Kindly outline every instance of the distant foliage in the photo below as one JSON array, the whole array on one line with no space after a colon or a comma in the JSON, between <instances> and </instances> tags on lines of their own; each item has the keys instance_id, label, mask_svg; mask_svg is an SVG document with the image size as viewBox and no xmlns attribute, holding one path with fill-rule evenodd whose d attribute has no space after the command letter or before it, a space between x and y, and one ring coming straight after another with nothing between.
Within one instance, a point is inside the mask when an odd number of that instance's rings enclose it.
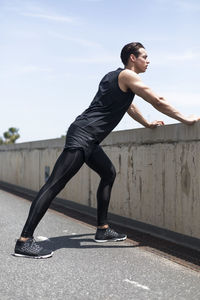
<instances>
[{"instance_id":1,"label":"distant foliage","mask_svg":"<svg viewBox=\"0 0 200 300\"><path fill-rule=\"evenodd\" d=\"M9 131L4 132L3 135L4 138L0 137L0 145L3 144L14 144L16 140L20 137L19 133L17 132L20 130L14 127L12 127L7 130Z\"/></svg>"}]
</instances>

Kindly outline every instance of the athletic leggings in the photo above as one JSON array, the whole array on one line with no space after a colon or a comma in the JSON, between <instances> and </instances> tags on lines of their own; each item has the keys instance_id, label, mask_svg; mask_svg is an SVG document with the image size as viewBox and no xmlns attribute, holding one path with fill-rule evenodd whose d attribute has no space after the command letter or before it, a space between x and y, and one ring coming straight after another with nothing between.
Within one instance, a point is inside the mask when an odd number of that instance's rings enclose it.
<instances>
[{"instance_id":1,"label":"athletic leggings","mask_svg":"<svg viewBox=\"0 0 200 300\"><path fill-rule=\"evenodd\" d=\"M64 149L63 151L57 160L52 172L46 183L44 185L40 190L31 205L28 217L22 232L21 237L32 237L35 229L49 207L52 201L60 191L64 188L66 184L78 171L85 162L84 156L84 152L80 149ZM97 145L91 155L88 161L87 160L87 165L96 172L98 173L101 179L97 192L97 225L100 226L107 224L107 214L112 186L114 182L116 174L114 166L110 160L99 145Z\"/></svg>"}]
</instances>

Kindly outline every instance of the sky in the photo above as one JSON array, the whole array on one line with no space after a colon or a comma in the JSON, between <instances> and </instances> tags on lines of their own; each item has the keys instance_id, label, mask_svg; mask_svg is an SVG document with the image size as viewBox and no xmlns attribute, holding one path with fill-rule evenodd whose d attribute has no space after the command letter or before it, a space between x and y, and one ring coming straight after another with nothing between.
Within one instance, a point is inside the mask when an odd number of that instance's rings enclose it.
<instances>
[{"instance_id":1,"label":"sky","mask_svg":"<svg viewBox=\"0 0 200 300\"><path fill-rule=\"evenodd\" d=\"M140 42L145 46L150 62L149 68L145 73L140 75L142 80L159 95L164 97L184 115L196 114L200 117L200 82L199 78L200 58L200 0L194 0L56 0L0 0L0 117L0 137L10 127L15 127L19 129L20 138L16 142L22 142L58 138L66 134L67 129L74 119L88 107L96 93L99 82L106 73L123 66L120 60L120 53L123 46L128 43L136 41ZM157 111L141 98L135 97L134 102L148 121L159 120L164 120L165 124L177 123L177 121L166 116ZM133 129L143 127L126 114L115 130Z\"/></svg>"}]
</instances>

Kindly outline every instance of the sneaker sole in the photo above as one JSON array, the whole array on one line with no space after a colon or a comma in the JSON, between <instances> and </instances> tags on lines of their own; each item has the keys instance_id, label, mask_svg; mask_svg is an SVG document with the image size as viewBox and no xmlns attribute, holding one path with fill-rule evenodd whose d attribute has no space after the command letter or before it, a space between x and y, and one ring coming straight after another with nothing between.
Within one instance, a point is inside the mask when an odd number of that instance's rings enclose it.
<instances>
[{"instance_id":1,"label":"sneaker sole","mask_svg":"<svg viewBox=\"0 0 200 300\"><path fill-rule=\"evenodd\" d=\"M22 254L14 253L13 256L20 257L30 258L37 259L42 259L49 258L53 256L53 252L51 253L46 255L40 256L34 256Z\"/></svg>"},{"instance_id":2,"label":"sneaker sole","mask_svg":"<svg viewBox=\"0 0 200 300\"><path fill-rule=\"evenodd\" d=\"M127 236L126 236L122 238L115 238L111 239L103 240L94 239L94 241L98 243L111 242L123 241L126 240Z\"/></svg>"}]
</instances>

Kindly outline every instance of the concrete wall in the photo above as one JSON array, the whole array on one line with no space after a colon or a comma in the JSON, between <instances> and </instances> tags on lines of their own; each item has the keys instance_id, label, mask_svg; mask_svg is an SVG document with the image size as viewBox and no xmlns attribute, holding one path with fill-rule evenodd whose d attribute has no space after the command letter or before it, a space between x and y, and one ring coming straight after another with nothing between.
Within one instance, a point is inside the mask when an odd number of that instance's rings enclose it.
<instances>
[{"instance_id":1,"label":"concrete wall","mask_svg":"<svg viewBox=\"0 0 200 300\"><path fill-rule=\"evenodd\" d=\"M181 124L170 125L154 129L138 129L114 132L109 135L101 145L116 167L117 177L113 189L109 211L115 214L189 236L200 239L200 227L199 222L200 206L200 121L191 127ZM49 166L51 170L64 145L64 139L48 140L4 146L0 146L0 181L6 182L36 191L45 183L45 166ZM59 197L96 208L96 192L99 181L99 177L85 165L76 176L70 181L65 189L60 193Z\"/></svg>"}]
</instances>

